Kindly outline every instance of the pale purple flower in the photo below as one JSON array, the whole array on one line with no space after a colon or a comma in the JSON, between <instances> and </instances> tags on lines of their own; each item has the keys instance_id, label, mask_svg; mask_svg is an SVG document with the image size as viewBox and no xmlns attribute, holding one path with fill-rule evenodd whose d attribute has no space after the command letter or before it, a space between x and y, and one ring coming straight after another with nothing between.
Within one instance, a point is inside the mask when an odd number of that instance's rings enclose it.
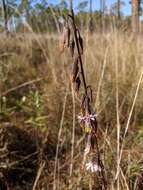
<instances>
[{"instance_id":1,"label":"pale purple flower","mask_svg":"<svg viewBox=\"0 0 143 190\"><path fill-rule=\"evenodd\" d=\"M81 123L85 123L90 124L91 119L93 122L96 118L96 114L94 113L84 116L78 116L79 122Z\"/></svg>"},{"instance_id":2,"label":"pale purple flower","mask_svg":"<svg viewBox=\"0 0 143 190\"><path fill-rule=\"evenodd\" d=\"M89 161L91 162L86 163L86 170L88 170L92 172L94 172L101 171L101 167L94 161Z\"/></svg>"}]
</instances>

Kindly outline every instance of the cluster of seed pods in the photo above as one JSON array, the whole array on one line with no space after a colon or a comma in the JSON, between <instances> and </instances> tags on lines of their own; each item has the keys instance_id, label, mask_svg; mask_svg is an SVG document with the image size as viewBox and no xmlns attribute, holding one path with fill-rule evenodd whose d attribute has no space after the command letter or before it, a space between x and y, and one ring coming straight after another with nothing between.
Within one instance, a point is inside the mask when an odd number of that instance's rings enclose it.
<instances>
[{"instance_id":1,"label":"cluster of seed pods","mask_svg":"<svg viewBox=\"0 0 143 190\"><path fill-rule=\"evenodd\" d=\"M85 164L86 168L88 171L101 173L101 175L103 179L104 184L106 184L106 182L104 172L104 168L100 158L100 154L98 146L97 135L96 137L97 129L97 121L95 112L92 109L92 90L91 86L87 85L86 83L84 71L83 66L83 62L82 57L84 50L83 43L83 39L75 23L74 14L72 10L72 13L67 15L67 18L65 18L65 25L64 25L62 34L60 40L60 53L63 53L65 48L68 48L73 59L72 68L70 75L70 80L75 91L78 95L78 93L82 84L84 88L84 92L80 99L81 104L80 102L81 113L78 117L79 122L81 126L84 130L87 138L86 145L84 153L87 155L95 153L96 153L96 160L94 155L91 160L87 163Z\"/></svg>"}]
</instances>

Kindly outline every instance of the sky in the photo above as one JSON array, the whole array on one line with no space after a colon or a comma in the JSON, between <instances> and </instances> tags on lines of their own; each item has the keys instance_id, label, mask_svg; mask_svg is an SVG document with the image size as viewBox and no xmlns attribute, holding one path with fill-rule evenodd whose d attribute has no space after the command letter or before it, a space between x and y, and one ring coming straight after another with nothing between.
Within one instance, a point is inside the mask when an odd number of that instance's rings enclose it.
<instances>
[{"instance_id":1,"label":"sky","mask_svg":"<svg viewBox=\"0 0 143 190\"><path fill-rule=\"evenodd\" d=\"M124 15L130 15L131 13L131 5L129 4L129 0L123 0L125 4L122 8L123 9L121 9ZM99 10L100 6L100 0L92 0L93 2L93 10ZM111 8L109 7L116 2L118 1L116 0L105 0L105 1L107 8ZM79 3L83 1L84 0L73 0L74 9L75 8L76 8ZM57 4L61 1L59 0L48 0L48 2L53 4ZM67 1L68 3L68 0Z\"/></svg>"}]
</instances>

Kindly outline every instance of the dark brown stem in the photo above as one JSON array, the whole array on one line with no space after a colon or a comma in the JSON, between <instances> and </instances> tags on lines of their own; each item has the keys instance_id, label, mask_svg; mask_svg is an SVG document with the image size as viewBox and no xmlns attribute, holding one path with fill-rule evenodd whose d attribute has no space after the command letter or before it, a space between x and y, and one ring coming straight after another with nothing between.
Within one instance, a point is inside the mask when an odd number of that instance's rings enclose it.
<instances>
[{"instance_id":1,"label":"dark brown stem","mask_svg":"<svg viewBox=\"0 0 143 190\"><path fill-rule=\"evenodd\" d=\"M98 161L98 165L100 166L101 170L101 174L104 185L104 190L108 189L107 188L107 183L105 177L104 167L102 162L100 158L100 153L99 149L98 142L96 135L95 134L95 139L97 152L98 159L97 157Z\"/></svg>"},{"instance_id":2,"label":"dark brown stem","mask_svg":"<svg viewBox=\"0 0 143 190\"><path fill-rule=\"evenodd\" d=\"M82 79L84 87L85 94L84 95L86 100L87 110L86 110L88 114L91 114L90 102L92 101L92 93L90 99L89 97L88 90L91 90L91 87L89 86L87 86L85 78L84 69L83 67L82 54L80 50L80 46L78 36L79 35L80 36L79 30L77 28L75 22L74 14L73 10L71 10L69 15L68 16L72 21L72 27L74 35L76 46L78 54L78 58L80 66ZM98 141L95 133L94 134L93 132L95 132L95 130L94 128L93 131L92 131L94 137L95 137L95 141L98 159L98 165L100 166L101 170L100 174L101 174L104 187L104 190L108 189L107 188L107 185L105 177L105 173L103 164L100 158L100 153L98 143ZM92 127L97 127L97 123L96 126L91 124ZM95 120L96 122L96 117ZM77 33L78 31L78 34Z\"/></svg>"},{"instance_id":3,"label":"dark brown stem","mask_svg":"<svg viewBox=\"0 0 143 190\"><path fill-rule=\"evenodd\" d=\"M78 53L79 61L81 70L81 74L83 82L85 93L86 95L87 93L87 85L86 84L84 71L83 66L81 55L80 50L80 48L77 35L77 30L74 17L74 13L72 9L71 15L72 13L71 17L69 14L70 18L72 18L73 23L73 27L75 39L77 49Z\"/></svg>"}]
</instances>

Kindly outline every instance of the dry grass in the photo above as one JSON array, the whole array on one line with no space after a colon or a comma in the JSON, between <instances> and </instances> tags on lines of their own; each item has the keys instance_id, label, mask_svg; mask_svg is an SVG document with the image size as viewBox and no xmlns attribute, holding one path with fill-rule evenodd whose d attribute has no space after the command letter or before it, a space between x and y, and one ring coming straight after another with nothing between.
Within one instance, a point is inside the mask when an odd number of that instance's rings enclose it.
<instances>
[{"instance_id":1,"label":"dry grass","mask_svg":"<svg viewBox=\"0 0 143 190\"><path fill-rule=\"evenodd\" d=\"M46 149L44 149L44 156L38 166L37 177L33 183L33 189L53 189L53 182L55 189L62 190L100 189L100 178L87 172L83 168L81 171L84 145L84 139L82 131L77 121L75 123L75 131L73 169L72 175L70 178L71 149L73 145L72 138L73 132L72 130L74 122L72 121L74 117L72 112L75 111L77 118L79 108L77 103L74 111L71 88L69 82L68 72L72 61L67 51L65 55L59 55L57 36L47 37L31 37L3 38L0 39L0 87L2 95L1 98L1 113L0 117L2 126L6 122L27 130L34 128L39 134L42 141L42 147L46 145ZM135 38L130 35L125 35L116 32L101 36L100 34L92 35L84 34L85 46L85 52L83 58L87 82L92 85L94 99L98 122L98 135L102 159L104 162L108 183L108 188L112 190L118 190L143 188L141 177L143 172L143 151L142 149L143 143L143 86L142 73L143 75L143 51L142 36ZM55 166L55 154L57 159ZM48 146L53 147L48 149Z\"/></svg>"}]
</instances>

